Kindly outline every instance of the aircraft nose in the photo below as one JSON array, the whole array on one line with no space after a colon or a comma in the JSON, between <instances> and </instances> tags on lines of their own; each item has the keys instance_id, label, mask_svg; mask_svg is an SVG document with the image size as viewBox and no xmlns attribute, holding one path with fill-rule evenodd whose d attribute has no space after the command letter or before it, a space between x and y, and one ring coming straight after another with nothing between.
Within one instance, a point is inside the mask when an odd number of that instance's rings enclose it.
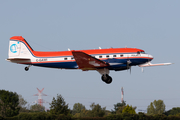
<instances>
[{"instance_id":1,"label":"aircraft nose","mask_svg":"<svg viewBox=\"0 0 180 120\"><path fill-rule=\"evenodd\" d=\"M152 60L153 60L153 56L152 55L148 55L149 59Z\"/></svg>"}]
</instances>

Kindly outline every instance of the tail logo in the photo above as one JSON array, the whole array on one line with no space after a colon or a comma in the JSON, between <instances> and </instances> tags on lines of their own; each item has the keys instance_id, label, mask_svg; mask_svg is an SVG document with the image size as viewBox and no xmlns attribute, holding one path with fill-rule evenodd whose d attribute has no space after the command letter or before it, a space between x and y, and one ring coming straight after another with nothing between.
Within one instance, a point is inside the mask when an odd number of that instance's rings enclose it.
<instances>
[{"instance_id":1,"label":"tail logo","mask_svg":"<svg viewBox=\"0 0 180 120\"><path fill-rule=\"evenodd\" d=\"M16 44L12 44L10 47L10 51L13 53L17 53L17 48L18 48Z\"/></svg>"}]
</instances>

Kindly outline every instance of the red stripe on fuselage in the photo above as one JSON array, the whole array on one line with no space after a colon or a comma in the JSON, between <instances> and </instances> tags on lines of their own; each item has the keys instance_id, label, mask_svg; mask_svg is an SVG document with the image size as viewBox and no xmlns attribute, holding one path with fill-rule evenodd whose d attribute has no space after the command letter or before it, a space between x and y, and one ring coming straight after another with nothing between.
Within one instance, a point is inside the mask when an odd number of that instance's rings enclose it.
<instances>
[{"instance_id":1,"label":"red stripe on fuselage","mask_svg":"<svg viewBox=\"0 0 180 120\"><path fill-rule=\"evenodd\" d=\"M72 52L70 51L60 51L50 52L34 51L22 36L15 36L10 38L11 40L15 40L22 41L29 49L35 57L52 57L67 56L72 56ZM145 51L140 49L134 48L110 48L108 49L102 49L86 50L78 50L90 55L95 54L93 55L98 54L110 54L114 53L112 54L125 53L137 53L138 51L143 52Z\"/></svg>"}]
</instances>

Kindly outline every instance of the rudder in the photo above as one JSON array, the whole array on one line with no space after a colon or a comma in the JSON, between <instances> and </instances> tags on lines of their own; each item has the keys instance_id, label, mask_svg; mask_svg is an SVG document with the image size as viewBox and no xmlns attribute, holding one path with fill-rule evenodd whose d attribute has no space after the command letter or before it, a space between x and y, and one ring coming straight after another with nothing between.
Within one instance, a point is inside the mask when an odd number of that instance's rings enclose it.
<instances>
[{"instance_id":1,"label":"rudder","mask_svg":"<svg viewBox=\"0 0 180 120\"><path fill-rule=\"evenodd\" d=\"M15 37L11 37L9 43L9 50L8 57L11 58L27 58L32 57L32 51L33 51L32 49L22 36L13 36Z\"/></svg>"}]
</instances>

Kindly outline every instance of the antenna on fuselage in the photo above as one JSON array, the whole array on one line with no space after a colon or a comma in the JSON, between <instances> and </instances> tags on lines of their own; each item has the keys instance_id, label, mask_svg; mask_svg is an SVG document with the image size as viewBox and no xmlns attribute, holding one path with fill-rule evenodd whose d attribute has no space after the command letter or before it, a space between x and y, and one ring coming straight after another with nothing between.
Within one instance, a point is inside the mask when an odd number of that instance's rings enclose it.
<instances>
[{"instance_id":1,"label":"antenna on fuselage","mask_svg":"<svg viewBox=\"0 0 180 120\"><path fill-rule=\"evenodd\" d=\"M68 51L72 51L69 49L68 47Z\"/></svg>"},{"instance_id":2,"label":"antenna on fuselage","mask_svg":"<svg viewBox=\"0 0 180 120\"><path fill-rule=\"evenodd\" d=\"M101 49L101 47L98 48Z\"/></svg>"}]
</instances>

